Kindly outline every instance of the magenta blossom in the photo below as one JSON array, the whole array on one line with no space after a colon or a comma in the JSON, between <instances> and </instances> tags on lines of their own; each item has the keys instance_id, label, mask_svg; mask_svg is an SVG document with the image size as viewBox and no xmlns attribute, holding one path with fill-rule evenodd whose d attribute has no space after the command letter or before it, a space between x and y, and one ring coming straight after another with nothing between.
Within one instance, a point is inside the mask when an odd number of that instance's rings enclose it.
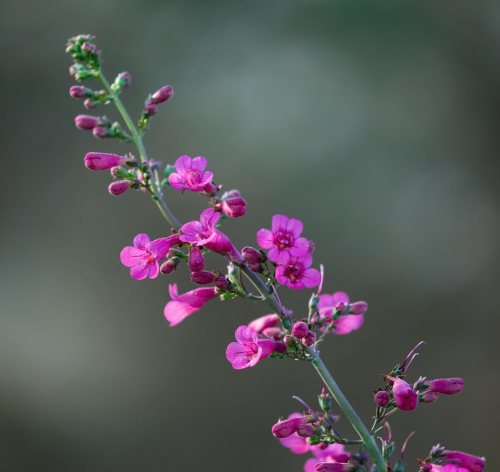
<instances>
[{"instance_id":1,"label":"magenta blossom","mask_svg":"<svg viewBox=\"0 0 500 472\"><path fill-rule=\"evenodd\" d=\"M337 311L344 313L350 304L349 296L344 292L339 291L329 295L320 295L318 305L320 317L329 323L332 321L334 313ZM334 321L332 332L339 335L343 335L348 334L355 330L360 329L364 323L364 314L343 314Z\"/></svg>"},{"instance_id":2,"label":"magenta blossom","mask_svg":"<svg viewBox=\"0 0 500 472\"><path fill-rule=\"evenodd\" d=\"M189 243L198 246L203 246L213 251L227 256L233 261L241 264L243 260L241 255L230 241L228 237L216 228L216 225L222 215L212 208L208 208L201 213L199 221L191 221L183 225L180 229L181 234L180 237L181 241Z\"/></svg>"},{"instance_id":3,"label":"magenta blossom","mask_svg":"<svg viewBox=\"0 0 500 472\"><path fill-rule=\"evenodd\" d=\"M90 152L85 155L84 163L87 168L91 170L108 170L116 166L124 165L131 160L127 157L109 153Z\"/></svg>"},{"instance_id":4,"label":"magenta blossom","mask_svg":"<svg viewBox=\"0 0 500 472\"><path fill-rule=\"evenodd\" d=\"M468 472L482 472L486 464L486 461L484 457L481 457L460 451L456 451L444 450L441 457L448 463L464 468Z\"/></svg>"},{"instance_id":5,"label":"magenta blossom","mask_svg":"<svg viewBox=\"0 0 500 472\"><path fill-rule=\"evenodd\" d=\"M170 185L174 188L181 191L188 190L194 192L199 192L203 191L204 187L210 184L213 178L213 173L209 171L205 171L207 164L207 159L201 156L193 158L184 154L178 158L175 163L176 172L170 174L168 180Z\"/></svg>"},{"instance_id":6,"label":"magenta blossom","mask_svg":"<svg viewBox=\"0 0 500 472\"><path fill-rule=\"evenodd\" d=\"M272 435L279 439L283 439L288 437L295 433L298 433L300 428L310 422L314 418L309 415L294 415L293 417L279 422L272 426ZM298 435L302 437L304 435Z\"/></svg>"},{"instance_id":7,"label":"magenta blossom","mask_svg":"<svg viewBox=\"0 0 500 472\"><path fill-rule=\"evenodd\" d=\"M295 290L306 288L313 288L319 285L320 281L320 272L316 269L310 267L312 263L312 256L308 253L301 256L293 256L288 258L287 262L282 265L280 265L276 268L275 277L279 284L284 285Z\"/></svg>"},{"instance_id":8,"label":"magenta blossom","mask_svg":"<svg viewBox=\"0 0 500 472\"><path fill-rule=\"evenodd\" d=\"M409 384L405 381L399 378L393 378L393 387L392 392L394 401L398 409L405 411L413 410L417 407L418 401L418 395Z\"/></svg>"},{"instance_id":9,"label":"magenta blossom","mask_svg":"<svg viewBox=\"0 0 500 472\"><path fill-rule=\"evenodd\" d=\"M170 247L180 242L177 235L161 238L151 241L147 234L138 234L133 241L133 246L127 246L120 252L120 259L123 265L130 268L130 275L137 280L141 280L148 277L152 279L156 278L159 273L159 261L165 257Z\"/></svg>"},{"instance_id":10,"label":"magenta blossom","mask_svg":"<svg viewBox=\"0 0 500 472\"><path fill-rule=\"evenodd\" d=\"M296 432L285 438L280 438L280 443L285 447L289 449L292 453L297 454L303 454L309 451L311 446L308 443L306 438L299 436ZM303 415L297 412L289 414L288 419L299 418L303 416Z\"/></svg>"},{"instance_id":11,"label":"magenta blossom","mask_svg":"<svg viewBox=\"0 0 500 472\"><path fill-rule=\"evenodd\" d=\"M239 326L235 333L235 337L236 341L229 344L226 350L226 357L234 369L242 369L255 366L261 360L267 357L275 351L284 352L286 346L282 343L268 339L259 339L258 333L253 329L247 326Z\"/></svg>"},{"instance_id":12,"label":"magenta blossom","mask_svg":"<svg viewBox=\"0 0 500 472\"><path fill-rule=\"evenodd\" d=\"M337 443L326 446L322 444L314 446L310 446L310 450L314 455L315 457L310 459L305 463L304 470L306 472L314 472L318 470L322 470L326 471L331 470L335 471L337 470L341 471L350 470L351 466L346 464L350 458L350 454L342 444ZM332 469L324 468L326 467L337 467Z\"/></svg>"},{"instance_id":13,"label":"magenta blossom","mask_svg":"<svg viewBox=\"0 0 500 472\"><path fill-rule=\"evenodd\" d=\"M271 230L267 229L262 229L257 232L257 242L261 248L268 250L268 256L271 261L280 264L284 264L292 257L303 256L309 252L309 242L306 238L300 237L303 230L303 223L299 220L282 215L274 215L272 219L272 225Z\"/></svg>"},{"instance_id":14,"label":"magenta blossom","mask_svg":"<svg viewBox=\"0 0 500 472\"><path fill-rule=\"evenodd\" d=\"M185 318L198 311L210 300L218 296L218 290L214 287L204 287L195 289L179 295L176 284L169 284L169 292L172 300L167 303L164 309L164 315L171 327L175 326L184 320Z\"/></svg>"},{"instance_id":15,"label":"magenta blossom","mask_svg":"<svg viewBox=\"0 0 500 472\"><path fill-rule=\"evenodd\" d=\"M430 392L448 395L451 395L459 393L463 390L464 384L464 380L461 378L438 378L440 379L428 380L424 383L428 386Z\"/></svg>"}]
</instances>

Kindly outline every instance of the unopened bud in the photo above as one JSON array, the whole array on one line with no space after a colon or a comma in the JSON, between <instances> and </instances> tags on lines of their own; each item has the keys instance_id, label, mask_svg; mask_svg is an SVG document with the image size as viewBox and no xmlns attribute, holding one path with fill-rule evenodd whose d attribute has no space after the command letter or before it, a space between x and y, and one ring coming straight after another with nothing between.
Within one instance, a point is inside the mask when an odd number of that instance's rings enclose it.
<instances>
[{"instance_id":1,"label":"unopened bud","mask_svg":"<svg viewBox=\"0 0 500 472\"><path fill-rule=\"evenodd\" d=\"M168 274L175 270L179 262L175 259L167 259L160 267L160 272L164 274Z\"/></svg>"},{"instance_id":2,"label":"unopened bud","mask_svg":"<svg viewBox=\"0 0 500 472\"><path fill-rule=\"evenodd\" d=\"M425 382L429 388L429 390L433 392L447 395L451 395L459 393L463 390L464 386L464 380L461 378L441 378L439 379L429 380Z\"/></svg>"},{"instance_id":3,"label":"unopened bud","mask_svg":"<svg viewBox=\"0 0 500 472\"><path fill-rule=\"evenodd\" d=\"M121 89L127 88L127 87L131 85L132 81L132 78L130 73L126 71L119 73L115 79L114 84L113 84L116 88Z\"/></svg>"},{"instance_id":4,"label":"unopened bud","mask_svg":"<svg viewBox=\"0 0 500 472\"><path fill-rule=\"evenodd\" d=\"M355 315L360 315L365 314L368 308L368 304L366 302L362 301L358 301L358 302L353 303L350 305L350 309L349 313Z\"/></svg>"},{"instance_id":5,"label":"unopened bud","mask_svg":"<svg viewBox=\"0 0 500 472\"><path fill-rule=\"evenodd\" d=\"M81 99L86 98L92 96L92 90L88 88L83 86L75 85L76 86L71 86L69 90L69 93L71 97L77 99Z\"/></svg>"},{"instance_id":6,"label":"unopened bud","mask_svg":"<svg viewBox=\"0 0 500 472\"><path fill-rule=\"evenodd\" d=\"M92 109L96 107L97 102L92 98L86 98L83 103L84 107L87 109Z\"/></svg>"},{"instance_id":7,"label":"unopened bud","mask_svg":"<svg viewBox=\"0 0 500 472\"><path fill-rule=\"evenodd\" d=\"M301 341L303 345L308 346L309 346L313 345L316 341L316 335L313 331L309 331L302 339Z\"/></svg>"},{"instance_id":8,"label":"unopened bud","mask_svg":"<svg viewBox=\"0 0 500 472\"><path fill-rule=\"evenodd\" d=\"M261 269L261 263L264 259L262 253L258 250L254 248L249 246L245 246L242 250L242 254L245 261L248 265L252 271L257 272Z\"/></svg>"},{"instance_id":9,"label":"unopened bud","mask_svg":"<svg viewBox=\"0 0 500 472\"><path fill-rule=\"evenodd\" d=\"M131 182L127 180L116 180L118 181L114 181L109 185L108 190L111 195L117 196L122 194L126 192L131 186Z\"/></svg>"},{"instance_id":10,"label":"unopened bud","mask_svg":"<svg viewBox=\"0 0 500 472\"><path fill-rule=\"evenodd\" d=\"M153 103L157 105L162 103L170 99L173 95L173 88L169 85L165 85L158 90L153 94L151 98Z\"/></svg>"},{"instance_id":11,"label":"unopened bud","mask_svg":"<svg viewBox=\"0 0 500 472\"><path fill-rule=\"evenodd\" d=\"M229 284L227 279L223 276L219 276L214 279L214 283L216 287L222 290L228 289L227 288Z\"/></svg>"},{"instance_id":12,"label":"unopened bud","mask_svg":"<svg viewBox=\"0 0 500 472\"><path fill-rule=\"evenodd\" d=\"M115 166L125 165L129 160L127 157L108 153L104 153L90 152L85 155L84 162L86 167L91 170L108 170Z\"/></svg>"},{"instance_id":13,"label":"unopened bud","mask_svg":"<svg viewBox=\"0 0 500 472\"><path fill-rule=\"evenodd\" d=\"M209 284L213 282L216 276L211 272L202 270L203 271L196 272L192 272L191 275L191 280L195 283L201 285L205 285Z\"/></svg>"},{"instance_id":14,"label":"unopened bud","mask_svg":"<svg viewBox=\"0 0 500 472\"><path fill-rule=\"evenodd\" d=\"M188 261L188 266L192 272L197 272L202 271L205 267L205 261L203 255L201 251L197 246L193 246L190 251Z\"/></svg>"},{"instance_id":15,"label":"unopened bud","mask_svg":"<svg viewBox=\"0 0 500 472\"><path fill-rule=\"evenodd\" d=\"M297 429L297 434L302 437L305 438L312 436L314 433L314 427L310 424L302 424L304 425L300 425Z\"/></svg>"},{"instance_id":16,"label":"unopened bud","mask_svg":"<svg viewBox=\"0 0 500 472\"><path fill-rule=\"evenodd\" d=\"M308 325L304 322L295 322L292 328L292 335L299 339L302 338L306 337L309 331Z\"/></svg>"},{"instance_id":17,"label":"unopened bud","mask_svg":"<svg viewBox=\"0 0 500 472\"><path fill-rule=\"evenodd\" d=\"M93 136L99 139L103 139L112 137L114 135L110 128L99 126L97 126L92 129L92 132Z\"/></svg>"},{"instance_id":18,"label":"unopened bud","mask_svg":"<svg viewBox=\"0 0 500 472\"><path fill-rule=\"evenodd\" d=\"M144 114L148 117L155 115L157 112L157 106L155 103L148 101L145 103L144 110Z\"/></svg>"},{"instance_id":19,"label":"unopened bud","mask_svg":"<svg viewBox=\"0 0 500 472\"><path fill-rule=\"evenodd\" d=\"M403 380L398 378L393 379L393 388L392 392L395 403L398 409L405 411L413 410L417 407L418 401L418 395L407 382Z\"/></svg>"},{"instance_id":20,"label":"unopened bud","mask_svg":"<svg viewBox=\"0 0 500 472\"><path fill-rule=\"evenodd\" d=\"M304 425L310 421L311 417L309 416L304 416L300 416L291 418L278 422L272 428L272 433L276 438L281 439L286 438L290 436L295 433L300 426Z\"/></svg>"},{"instance_id":21,"label":"unopened bud","mask_svg":"<svg viewBox=\"0 0 500 472\"><path fill-rule=\"evenodd\" d=\"M219 205L222 212L226 215L232 218L242 217L246 212L246 202L243 198L239 197L234 197L222 201Z\"/></svg>"},{"instance_id":22,"label":"unopened bud","mask_svg":"<svg viewBox=\"0 0 500 472\"><path fill-rule=\"evenodd\" d=\"M384 407L388 404L390 400L390 396L388 392L384 390L380 390L382 391L379 391L375 394L374 399L375 402L378 407Z\"/></svg>"},{"instance_id":23,"label":"unopened bud","mask_svg":"<svg viewBox=\"0 0 500 472\"><path fill-rule=\"evenodd\" d=\"M101 119L98 117L90 115L79 115L75 117L75 123L76 127L82 130L91 130L102 123Z\"/></svg>"}]
</instances>

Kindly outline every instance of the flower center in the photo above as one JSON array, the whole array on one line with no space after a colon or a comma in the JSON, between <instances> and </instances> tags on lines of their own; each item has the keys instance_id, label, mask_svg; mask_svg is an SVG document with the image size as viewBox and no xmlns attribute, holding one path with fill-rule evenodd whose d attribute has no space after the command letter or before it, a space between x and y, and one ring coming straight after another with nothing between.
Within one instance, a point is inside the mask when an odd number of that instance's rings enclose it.
<instances>
[{"instance_id":1,"label":"flower center","mask_svg":"<svg viewBox=\"0 0 500 472\"><path fill-rule=\"evenodd\" d=\"M301 268L295 265L288 265L284 271L284 275L290 280L294 282L299 279L300 279L302 271Z\"/></svg>"},{"instance_id":2,"label":"flower center","mask_svg":"<svg viewBox=\"0 0 500 472\"><path fill-rule=\"evenodd\" d=\"M280 231L278 232L277 232L274 238L274 241L277 247L282 250L291 247L293 241L291 236L289 232L284 232Z\"/></svg>"},{"instance_id":3,"label":"flower center","mask_svg":"<svg viewBox=\"0 0 500 472\"><path fill-rule=\"evenodd\" d=\"M188 184L190 185L194 185L199 184L202 180L202 176L201 176L199 171L197 170L191 169L187 174L186 179Z\"/></svg>"}]
</instances>

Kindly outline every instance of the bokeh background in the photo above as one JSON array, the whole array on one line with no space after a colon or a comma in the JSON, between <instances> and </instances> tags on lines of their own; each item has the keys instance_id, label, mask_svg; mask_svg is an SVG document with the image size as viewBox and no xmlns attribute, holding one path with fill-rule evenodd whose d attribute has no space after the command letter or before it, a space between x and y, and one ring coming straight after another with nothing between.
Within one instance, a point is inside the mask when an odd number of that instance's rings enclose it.
<instances>
[{"instance_id":1,"label":"bokeh background","mask_svg":"<svg viewBox=\"0 0 500 472\"><path fill-rule=\"evenodd\" d=\"M146 140L151 156L172 163L179 154L206 155L219 183L241 189L250 204L246 218L228 223L225 229L238 245L253 244L256 233L277 211L303 219L307 236L317 242L316 261L327 265L326 291L343 290L371 304L364 329L349 336L332 338L322 349L325 360L365 419L373 413L371 390L380 383L379 374L393 366L421 338L427 341L411 375L466 377L464 393L395 417L391 424L399 444L410 431L417 432L408 449L411 471L435 442L489 457L489 471L499 470L498 424L500 296L499 292L500 8L499 2L439 1L147 1L1 0L0 9L2 157L0 275L0 471L5 472L269 471L301 471L305 457L291 455L270 435L270 426L280 417L297 408L292 393L311 401L322 386L309 365L287 361L264 362L254 369L235 373L223 355L236 326L268 311L265 306L237 301L212 304L175 329L169 329L161 313L168 296L166 277L138 283L119 265L118 252L140 231L158 237L168 230L147 197L132 192L115 199L107 194L108 175L90 174L81 161L86 150L126 152L129 148L119 143L98 141L74 128L73 119L83 108L68 96L70 62L63 51L67 37L80 33L96 33L109 77L128 69L135 80L124 100L137 115L147 93L168 82L175 87L175 99L162 107ZM202 197L168 193L173 208L185 219L196 217L204 204ZM307 302L308 293L282 293L297 314ZM182 291L190 286L185 270L176 275Z\"/></svg>"}]
</instances>

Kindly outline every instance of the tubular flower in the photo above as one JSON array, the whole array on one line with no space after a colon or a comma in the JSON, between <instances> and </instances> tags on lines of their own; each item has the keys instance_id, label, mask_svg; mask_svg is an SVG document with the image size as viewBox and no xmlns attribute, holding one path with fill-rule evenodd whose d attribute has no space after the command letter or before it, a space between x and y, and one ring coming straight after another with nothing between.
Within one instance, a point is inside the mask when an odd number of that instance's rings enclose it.
<instances>
[{"instance_id":1,"label":"tubular flower","mask_svg":"<svg viewBox=\"0 0 500 472\"><path fill-rule=\"evenodd\" d=\"M283 352L286 346L281 342L274 341L269 339L259 339L258 333L253 329L244 325L237 328L235 334L236 341L229 344L226 350L226 357L234 369L242 369L255 366L261 360L267 357L275 351Z\"/></svg>"},{"instance_id":2,"label":"tubular flower","mask_svg":"<svg viewBox=\"0 0 500 472\"><path fill-rule=\"evenodd\" d=\"M159 273L159 261L165 257L170 247L180 242L177 235L173 235L169 237L161 238L151 241L147 234L142 233L137 235L133 241L133 246L127 246L120 252L120 259L123 265L130 268L130 275L137 280L141 280L148 277L152 279L156 278Z\"/></svg>"},{"instance_id":3,"label":"tubular flower","mask_svg":"<svg viewBox=\"0 0 500 472\"><path fill-rule=\"evenodd\" d=\"M171 327L175 326L184 320L185 318L198 311L210 300L217 297L218 293L216 287L203 287L195 289L179 295L176 284L169 284L169 292L172 300L167 303L164 309L164 314Z\"/></svg>"}]
</instances>

